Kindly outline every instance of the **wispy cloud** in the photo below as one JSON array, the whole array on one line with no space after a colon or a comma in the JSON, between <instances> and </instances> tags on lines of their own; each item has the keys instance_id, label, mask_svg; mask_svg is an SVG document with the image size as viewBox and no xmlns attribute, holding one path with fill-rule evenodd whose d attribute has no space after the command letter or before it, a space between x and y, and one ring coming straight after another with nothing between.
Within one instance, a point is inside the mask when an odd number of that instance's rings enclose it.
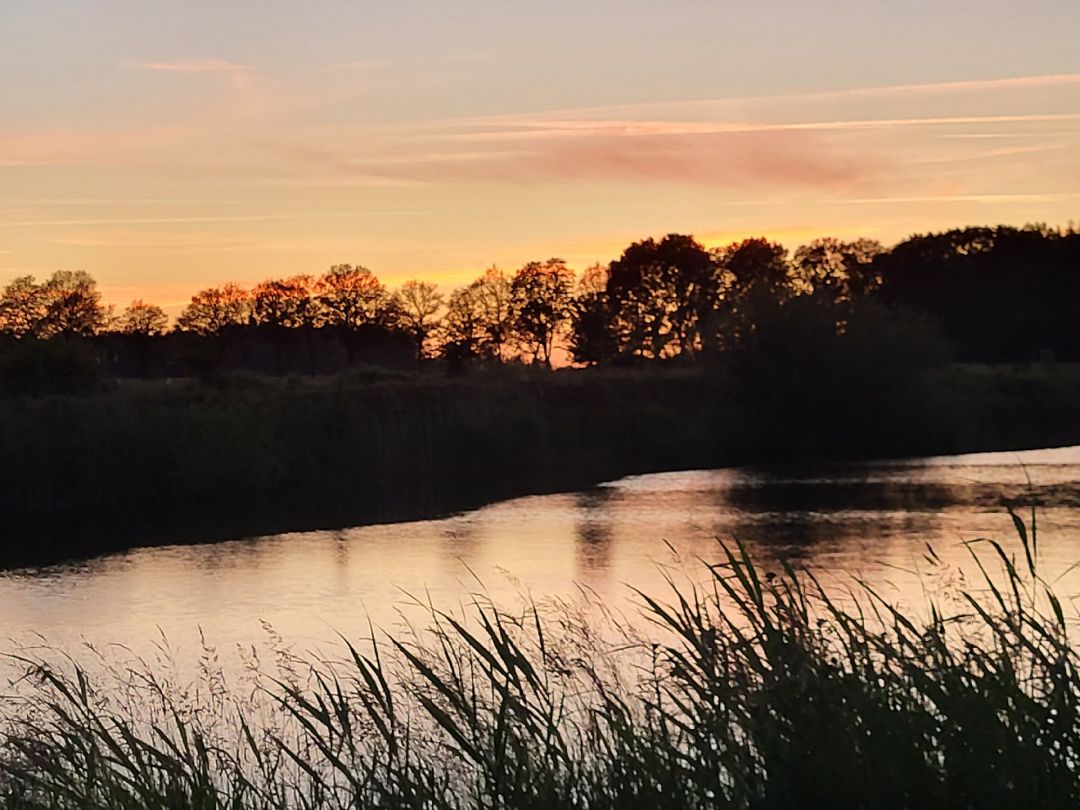
<instances>
[{"instance_id":1,"label":"wispy cloud","mask_svg":"<svg viewBox=\"0 0 1080 810\"><path fill-rule=\"evenodd\" d=\"M186 216L139 218L63 219L44 219L13 221L0 221L0 228L21 227L58 227L81 226L118 225L238 223L255 223L310 219L348 219L421 216L422 212L410 210L368 210L362 211L311 212L241 216Z\"/></svg>"},{"instance_id":2,"label":"wispy cloud","mask_svg":"<svg viewBox=\"0 0 1080 810\"><path fill-rule=\"evenodd\" d=\"M1046 138L1046 132L1039 130L1040 131L1022 132L978 132L956 133L938 133L936 137L940 139L967 140L995 140Z\"/></svg>"},{"instance_id":3,"label":"wispy cloud","mask_svg":"<svg viewBox=\"0 0 1080 810\"><path fill-rule=\"evenodd\" d=\"M611 135L623 137L668 135L695 135L808 131L873 130L918 127L936 127L981 124L1080 122L1080 113L1047 113L1043 114L1019 114L818 120L777 122L721 121L698 122L694 121L617 119L581 121L537 118L518 122L516 126L497 129L479 121L476 131L431 136L466 141L494 141L535 140L543 138L572 138L590 135Z\"/></svg>"},{"instance_id":4,"label":"wispy cloud","mask_svg":"<svg viewBox=\"0 0 1080 810\"><path fill-rule=\"evenodd\" d=\"M1040 144L1038 145L1014 146L959 154L937 155L932 155L909 162L909 165L914 164L930 165L934 164L982 161L1022 156L1062 150L1068 148L1065 144Z\"/></svg>"},{"instance_id":5,"label":"wispy cloud","mask_svg":"<svg viewBox=\"0 0 1080 810\"><path fill-rule=\"evenodd\" d=\"M115 197L100 196L96 197L54 197L0 198L0 204L18 204L21 208L30 207L72 207L109 205L116 206L197 206L201 208L247 206L252 204L252 199L223 199L211 197ZM260 205L294 205L292 200L259 200Z\"/></svg>"},{"instance_id":6,"label":"wispy cloud","mask_svg":"<svg viewBox=\"0 0 1080 810\"><path fill-rule=\"evenodd\" d=\"M722 188L751 187L755 184L857 191L880 176L883 167L935 162L945 163L1010 157L1039 160L1038 153L1065 150L1063 139L1077 133L1080 113L1075 112L1080 72L1043 75L841 89L820 92L605 106L402 122L394 139L385 131L369 129L370 143L392 144L381 153L359 148L342 133L326 132L328 145L317 146L318 157L295 155L349 175L440 182L480 181L535 182L564 180L670 182ZM999 128L1006 137L1039 135L1043 144L928 157L928 138L952 134L994 136ZM922 97L958 95L956 104ZM1047 89L1034 104L1034 89Z\"/></svg>"},{"instance_id":7,"label":"wispy cloud","mask_svg":"<svg viewBox=\"0 0 1080 810\"><path fill-rule=\"evenodd\" d=\"M363 72L379 70L386 68L390 65L389 61L381 58L372 58L368 59L357 59L316 66L307 69L321 73L340 71L341 72Z\"/></svg>"},{"instance_id":8,"label":"wispy cloud","mask_svg":"<svg viewBox=\"0 0 1080 810\"><path fill-rule=\"evenodd\" d=\"M155 229L143 227L121 228L111 228L95 227L92 231L65 234L48 240L52 244L92 248L117 249L140 248L165 249L178 252L185 249L216 248L236 242L247 242L251 240L211 233L179 232L170 228Z\"/></svg>"},{"instance_id":9,"label":"wispy cloud","mask_svg":"<svg viewBox=\"0 0 1080 810\"><path fill-rule=\"evenodd\" d=\"M871 96L928 95L992 91L1080 85L1080 73L1063 73L1026 76L939 82L884 85L787 94L744 96L737 101L790 99L816 101L866 97Z\"/></svg>"},{"instance_id":10,"label":"wispy cloud","mask_svg":"<svg viewBox=\"0 0 1080 810\"><path fill-rule=\"evenodd\" d=\"M977 203L1000 204L1063 202L1080 198L1080 193L1010 193L988 194L951 194L908 196L857 197L820 202L854 205L873 204L952 203Z\"/></svg>"},{"instance_id":11,"label":"wispy cloud","mask_svg":"<svg viewBox=\"0 0 1080 810\"><path fill-rule=\"evenodd\" d=\"M512 113L487 116L485 120L492 124L507 124L541 115L556 118L594 118L600 116L620 116L633 117L658 113L670 116L678 111L691 111L707 115L710 111L744 107L748 105L785 103L817 103L853 99L886 98L900 96L929 96L949 94L968 94L1044 88L1057 88L1066 89L1080 87L1080 72L958 81L881 85L788 93L721 96L709 98L569 107L546 110L541 113ZM479 122L479 118L459 118L457 122L466 124Z\"/></svg>"},{"instance_id":12,"label":"wispy cloud","mask_svg":"<svg viewBox=\"0 0 1080 810\"><path fill-rule=\"evenodd\" d=\"M121 126L88 126L31 131L14 129L6 131L0 128L0 166L70 166L112 164L133 164L145 158L160 160L168 147L181 146L200 140L217 139L219 149L236 124L252 117L263 109L265 97L257 72L247 66L221 59L204 59L187 61L152 61L123 63L129 66L156 72L208 76L211 90L194 102L171 111L169 121Z\"/></svg>"},{"instance_id":13,"label":"wispy cloud","mask_svg":"<svg viewBox=\"0 0 1080 810\"><path fill-rule=\"evenodd\" d=\"M169 61L137 61L123 63L128 66L152 71L186 73L231 73L249 71L251 66L236 63L228 60L215 58Z\"/></svg>"}]
</instances>

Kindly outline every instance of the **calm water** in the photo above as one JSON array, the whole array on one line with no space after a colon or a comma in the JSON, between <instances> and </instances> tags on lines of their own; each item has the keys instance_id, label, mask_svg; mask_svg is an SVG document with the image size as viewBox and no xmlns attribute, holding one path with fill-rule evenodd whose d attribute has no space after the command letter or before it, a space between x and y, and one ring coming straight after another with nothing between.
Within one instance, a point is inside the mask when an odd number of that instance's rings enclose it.
<instances>
[{"instance_id":1,"label":"calm water","mask_svg":"<svg viewBox=\"0 0 1080 810\"><path fill-rule=\"evenodd\" d=\"M392 629L413 596L451 608L481 589L503 602L527 593L534 597L573 596L580 586L628 608L628 584L656 592L663 589L661 567L674 565L694 577L701 574L689 560L718 558L717 539L741 538L764 563L781 555L835 578L858 573L898 601L920 606L924 594L956 580L932 574L922 555L928 542L947 563L961 566L969 557L965 541L987 536L1012 541L1015 536L1001 498L1037 498L1042 568L1052 579L1080 559L1080 447L927 459L906 462L782 471L725 470L680 472L632 477L576 493L521 498L440 520L248 539L207 546L179 546L136 550L82 563L0 574L0 633L12 644L35 644L39 633L52 646L74 651L85 641L100 647L121 643L141 655L164 633L179 660L199 656L198 629L220 649L266 642L265 621L301 651L333 644L336 630L353 637L366 636L369 614L376 625ZM1080 592L1080 571L1072 571L1058 585L1064 598Z\"/></svg>"}]
</instances>

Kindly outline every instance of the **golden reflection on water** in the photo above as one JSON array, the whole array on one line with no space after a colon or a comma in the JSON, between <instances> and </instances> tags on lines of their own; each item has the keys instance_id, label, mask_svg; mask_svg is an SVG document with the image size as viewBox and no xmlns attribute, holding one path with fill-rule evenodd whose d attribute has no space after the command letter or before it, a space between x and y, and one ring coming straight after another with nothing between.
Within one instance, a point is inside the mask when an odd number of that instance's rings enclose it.
<instances>
[{"instance_id":1,"label":"golden reflection on water","mask_svg":"<svg viewBox=\"0 0 1080 810\"><path fill-rule=\"evenodd\" d=\"M917 610L929 592L941 594L971 572L966 542L981 537L1000 538L1018 550L1002 500L1036 500L1043 574L1052 580L1080 559L1080 448L795 471L716 470L637 476L578 493L521 498L440 520L285 535L208 545L139 549L89 562L0 575L0 627L13 644L32 644L40 632L51 646L74 651L83 640L102 648L117 643L146 655L163 632L180 661L198 655L198 627L221 650L265 642L264 620L300 651L334 646L337 631L355 639L368 636L368 618L388 631L416 612L408 607L416 599L451 608L483 590L501 604L522 598L573 597L581 587L626 610L630 585L652 593L664 592L664 566L700 578L705 572L694 560L718 561L718 540L741 539L767 568L782 556L836 584L860 575L888 597ZM1064 602L1080 592L1080 570L1071 572L1057 585ZM946 573L934 573L923 556L928 543L946 563Z\"/></svg>"}]
</instances>

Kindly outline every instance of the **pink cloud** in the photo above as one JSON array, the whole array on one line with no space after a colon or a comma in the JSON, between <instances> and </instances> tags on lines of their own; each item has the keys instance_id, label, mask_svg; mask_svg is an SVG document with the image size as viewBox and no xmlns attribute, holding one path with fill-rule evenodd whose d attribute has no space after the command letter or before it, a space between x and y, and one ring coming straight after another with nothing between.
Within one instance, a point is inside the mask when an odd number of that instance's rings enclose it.
<instances>
[{"instance_id":1,"label":"pink cloud","mask_svg":"<svg viewBox=\"0 0 1080 810\"><path fill-rule=\"evenodd\" d=\"M762 183L777 187L854 188L863 185L880 169L879 161L849 149L841 151L813 133L783 131L706 133L657 131L650 134L632 134L603 130L596 132L583 131L566 138L550 139L541 136L528 141L515 141L512 149L499 142L484 148L462 150L449 143L442 149L411 150L406 146L387 153L349 155L344 148L339 150L289 146L275 147L278 152L336 174L388 181L432 183L475 182L526 184L553 181L676 183L729 189L754 187Z\"/></svg>"},{"instance_id":2,"label":"pink cloud","mask_svg":"<svg viewBox=\"0 0 1080 810\"><path fill-rule=\"evenodd\" d=\"M611 135L558 143L545 149L533 160L525 162L527 175L560 179L671 182L725 188L755 187L760 184L795 187L850 187L865 181L877 168L867 159L841 154L812 138L793 133L724 134L659 134L640 136Z\"/></svg>"}]
</instances>

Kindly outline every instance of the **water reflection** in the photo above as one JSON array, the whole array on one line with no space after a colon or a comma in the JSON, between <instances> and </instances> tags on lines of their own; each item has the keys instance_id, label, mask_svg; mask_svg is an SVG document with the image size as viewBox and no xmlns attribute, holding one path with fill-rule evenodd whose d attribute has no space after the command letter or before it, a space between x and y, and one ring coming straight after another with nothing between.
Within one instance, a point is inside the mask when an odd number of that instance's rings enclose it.
<instances>
[{"instance_id":1,"label":"water reflection","mask_svg":"<svg viewBox=\"0 0 1080 810\"><path fill-rule=\"evenodd\" d=\"M627 583L651 592L665 588L658 565L673 562L669 542L685 560L719 558L718 540L738 538L766 563L781 556L835 580L857 574L906 604L921 604L925 593L951 585L969 555L964 542L982 536L1008 538L1014 531L1001 503L1032 498L1038 505L1044 570L1051 579L1080 559L1080 447L1060 450L799 470L734 470L696 471L632 477L577 493L520 498L441 520L282 535L210 545L139 549L83 563L0 574L0 626L15 643L31 642L39 631L53 644L73 651L83 639L98 645L118 642L145 653L163 631L182 657L198 655L198 626L222 650L263 640L262 619L301 649L334 643L335 630L357 638L368 633L367 617L385 628L396 626L412 595L451 607L483 587L497 600L573 595L580 583L610 602L627 599ZM949 563L949 574L931 573L923 557L928 543ZM1080 569L1058 584L1064 598L1080 591Z\"/></svg>"},{"instance_id":2,"label":"water reflection","mask_svg":"<svg viewBox=\"0 0 1080 810\"><path fill-rule=\"evenodd\" d=\"M477 521L469 519L462 519L448 523L444 533L443 550L446 556L446 563L449 565L456 561L467 565L475 555L482 540L477 529Z\"/></svg>"},{"instance_id":3,"label":"water reflection","mask_svg":"<svg viewBox=\"0 0 1080 810\"><path fill-rule=\"evenodd\" d=\"M580 493L575 496L575 506L577 514L577 521L575 527L577 558L576 575L583 582L590 581L610 568L610 558L613 539L610 523L610 502L613 497L613 491L609 488L598 488L590 491Z\"/></svg>"}]
</instances>

